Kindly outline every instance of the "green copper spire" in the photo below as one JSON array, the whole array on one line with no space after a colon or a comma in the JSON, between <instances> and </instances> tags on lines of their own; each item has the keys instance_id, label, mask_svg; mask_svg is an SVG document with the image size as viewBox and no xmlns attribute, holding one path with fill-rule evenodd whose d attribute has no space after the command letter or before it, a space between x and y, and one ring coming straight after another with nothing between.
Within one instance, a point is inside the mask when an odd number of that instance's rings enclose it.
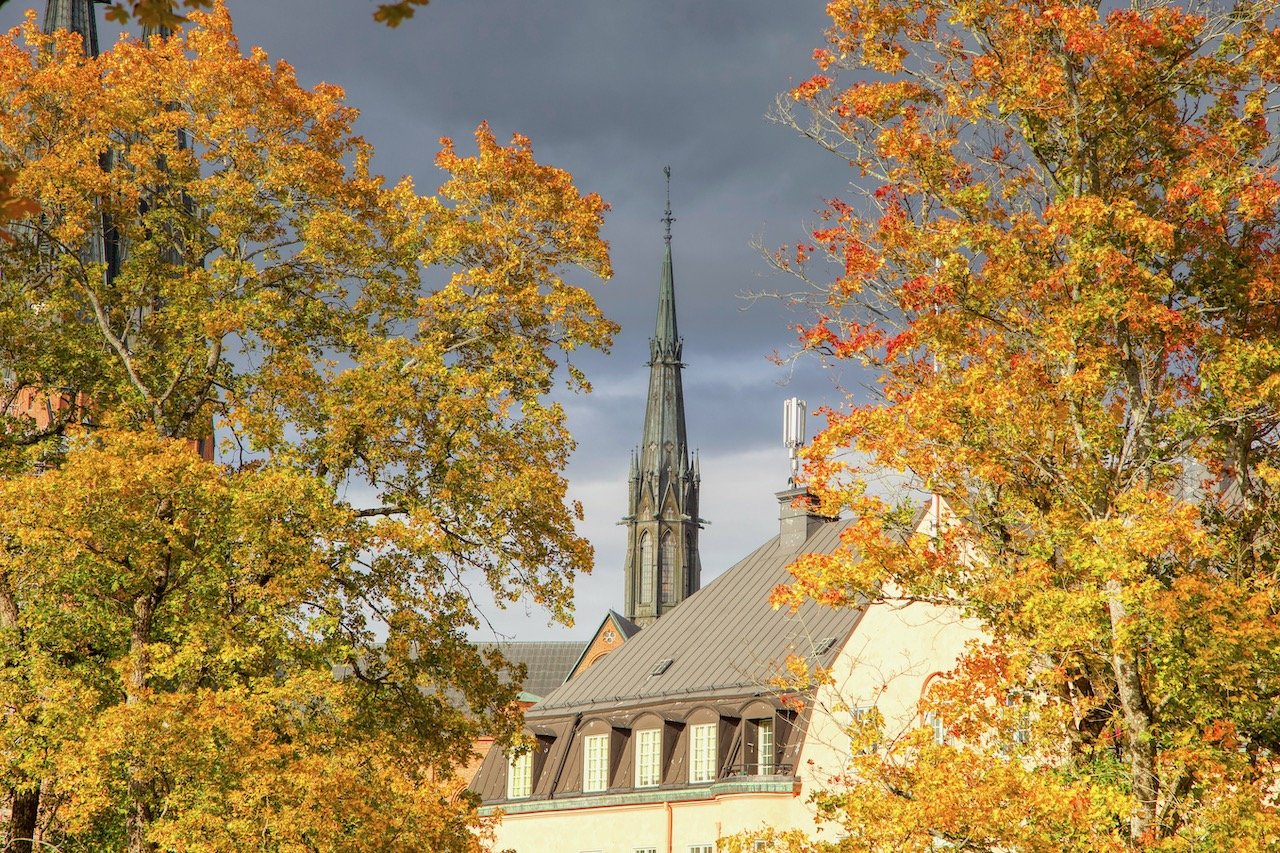
<instances>
[{"instance_id":1,"label":"green copper spire","mask_svg":"<svg viewBox=\"0 0 1280 853\"><path fill-rule=\"evenodd\" d=\"M62 28L80 34L86 56L97 56L99 52L95 11L93 7L98 0L47 0L43 29L48 35Z\"/></svg>"},{"instance_id":2,"label":"green copper spire","mask_svg":"<svg viewBox=\"0 0 1280 853\"><path fill-rule=\"evenodd\" d=\"M671 225L675 220L672 214L670 202L670 166L664 167L667 194L665 214L662 220L665 226L665 251L660 284L657 320L652 353L655 360L660 349L664 355L669 355L678 361L680 345L676 320L673 270L671 242L672 238Z\"/></svg>"},{"instance_id":3,"label":"green copper spire","mask_svg":"<svg viewBox=\"0 0 1280 853\"><path fill-rule=\"evenodd\" d=\"M629 480L628 551L626 567L626 616L641 625L654 621L700 587L700 563L697 540L701 522L698 516L699 476L696 460L691 461L687 443L681 371L682 342L677 328L671 241L670 167L666 167L667 201L663 220L665 249L660 280L656 328L650 343L650 379L641 446L633 457Z\"/></svg>"}]
</instances>

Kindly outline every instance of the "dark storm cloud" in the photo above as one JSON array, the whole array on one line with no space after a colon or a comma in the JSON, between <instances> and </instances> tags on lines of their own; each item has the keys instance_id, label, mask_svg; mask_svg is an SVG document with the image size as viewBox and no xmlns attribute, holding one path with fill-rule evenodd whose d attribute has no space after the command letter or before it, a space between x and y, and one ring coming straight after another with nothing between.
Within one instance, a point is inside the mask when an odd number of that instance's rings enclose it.
<instances>
[{"instance_id":1,"label":"dark storm cloud","mask_svg":"<svg viewBox=\"0 0 1280 853\"><path fill-rule=\"evenodd\" d=\"M627 454L639 438L662 252L663 164L673 166L674 254L680 330L685 340L686 388L690 443L701 450L704 487L701 513L714 523L702 535L703 576L710 579L757 545L777 522L773 492L784 487L788 464L779 439L781 400L792 395L808 398L811 409L838 401L828 372L807 361L792 372L767 361L771 352L788 353L796 337L790 327L806 317L768 299L749 307L743 292L789 289L792 283L772 275L751 241L770 246L794 242L824 198L842 192L847 167L764 118L778 93L812 73L811 50L822 43L823 3L764 0L435 0L394 32L371 21L372 4L355 0L228 0L243 48L256 45L293 65L306 86L322 81L342 85L361 114L357 128L378 150L374 168L392 178L411 174L422 192L432 192L442 177L432 164L439 136L453 136L465 153L476 125L486 119L501 139L516 131L531 137L538 159L570 170L581 190L598 192L613 205L604 234L611 243L615 278L593 289L606 313L624 326L611 355L578 357L598 389L596 396L565 400L579 448L569 473L574 494L586 504L585 532L597 546L598 573L578 587L580 633L594 628L604 607L622 607L623 530L615 522L623 513ZM496 628L532 639L549 636L543 614L521 621L520 610L494 618ZM0 10L0 25L7 27L21 18L13 2Z\"/></svg>"}]
</instances>

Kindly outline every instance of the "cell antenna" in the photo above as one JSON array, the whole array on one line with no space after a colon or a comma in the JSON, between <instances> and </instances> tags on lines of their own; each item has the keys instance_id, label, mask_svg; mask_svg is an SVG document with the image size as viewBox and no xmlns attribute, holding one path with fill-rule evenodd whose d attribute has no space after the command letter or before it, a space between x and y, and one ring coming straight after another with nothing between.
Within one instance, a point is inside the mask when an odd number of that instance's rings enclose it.
<instances>
[{"instance_id":1,"label":"cell antenna","mask_svg":"<svg viewBox=\"0 0 1280 853\"><path fill-rule=\"evenodd\" d=\"M788 448L791 465L791 475L788 482L788 486L794 486L799 472L799 461L798 450L806 444L805 420L807 409L806 402L795 397L784 400L783 434L783 445Z\"/></svg>"}]
</instances>

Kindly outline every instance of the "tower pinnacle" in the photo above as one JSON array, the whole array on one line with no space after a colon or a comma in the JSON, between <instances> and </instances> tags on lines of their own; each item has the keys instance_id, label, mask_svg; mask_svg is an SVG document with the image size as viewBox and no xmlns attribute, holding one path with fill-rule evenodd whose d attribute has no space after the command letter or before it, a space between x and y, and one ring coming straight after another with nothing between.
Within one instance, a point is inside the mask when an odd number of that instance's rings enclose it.
<instances>
[{"instance_id":1,"label":"tower pinnacle","mask_svg":"<svg viewBox=\"0 0 1280 853\"><path fill-rule=\"evenodd\" d=\"M666 167L667 199L663 220L665 249L659 285L658 309L654 335L650 342L650 378L641 445L634 457L629 483L628 548L626 567L626 616L641 625L652 622L701 586L697 539L701 522L698 515L699 476L696 461L692 465L687 442L681 372L682 341L677 330L671 238L670 167Z\"/></svg>"}]
</instances>

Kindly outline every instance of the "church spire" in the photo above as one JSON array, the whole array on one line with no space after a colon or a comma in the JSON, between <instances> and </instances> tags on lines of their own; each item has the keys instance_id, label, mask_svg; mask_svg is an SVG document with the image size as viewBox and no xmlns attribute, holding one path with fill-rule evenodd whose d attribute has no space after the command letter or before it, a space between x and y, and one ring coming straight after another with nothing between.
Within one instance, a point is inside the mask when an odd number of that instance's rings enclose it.
<instances>
[{"instance_id":1,"label":"church spire","mask_svg":"<svg viewBox=\"0 0 1280 853\"><path fill-rule=\"evenodd\" d=\"M99 52L95 11L93 7L97 0L47 0L43 29L46 34L51 34L60 28L80 34L84 51L87 56L97 56Z\"/></svg>"},{"instance_id":2,"label":"church spire","mask_svg":"<svg viewBox=\"0 0 1280 853\"><path fill-rule=\"evenodd\" d=\"M650 342L650 378L641 445L634 457L629 483L628 548L626 567L626 616L641 625L654 621L700 587L700 565L697 542L700 520L698 516L699 477L696 464L692 464L687 443L681 371L682 344L677 328L671 240L670 167L666 167L667 201L663 219L665 250L661 272L656 327Z\"/></svg>"}]
</instances>

